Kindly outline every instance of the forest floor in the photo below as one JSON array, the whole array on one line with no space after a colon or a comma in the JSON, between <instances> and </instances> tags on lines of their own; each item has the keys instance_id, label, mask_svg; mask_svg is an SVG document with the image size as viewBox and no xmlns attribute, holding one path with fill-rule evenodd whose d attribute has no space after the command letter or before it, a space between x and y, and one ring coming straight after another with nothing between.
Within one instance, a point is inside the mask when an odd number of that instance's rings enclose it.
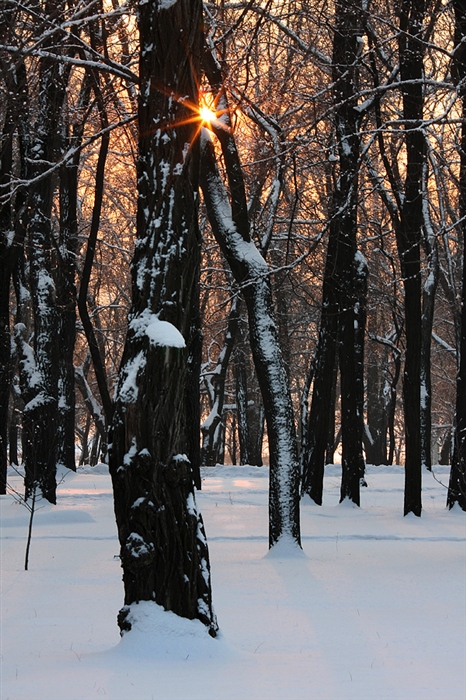
<instances>
[{"instance_id":1,"label":"forest floor","mask_svg":"<svg viewBox=\"0 0 466 700\"><path fill-rule=\"evenodd\" d=\"M267 554L267 516L268 468L222 467L203 470L203 489L198 496L210 547L214 603L221 631L218 639L209 638L200 623L183 620L150 604L142 604L139 624L120 641L115 616L124 602L110 479L104 465L66 473L58 491L58 506L40 504L35 516L28 572L23 567L29 512L10 495L1 497L1 700L77 700L97 698L117 700L464 700L466 696L466 513L445 508L446 489L428 473L423 474L423 517L403 516L403 470L399 467L368 467L368 489L363 489L361 509L339 503L339 466L326 468L324 506L302 504L303 554L286 548ZM446 485L448 469L438 466L435 476ZM21 479L13 474L11 484L20 491Z\"/></svg>"}]
</instances>

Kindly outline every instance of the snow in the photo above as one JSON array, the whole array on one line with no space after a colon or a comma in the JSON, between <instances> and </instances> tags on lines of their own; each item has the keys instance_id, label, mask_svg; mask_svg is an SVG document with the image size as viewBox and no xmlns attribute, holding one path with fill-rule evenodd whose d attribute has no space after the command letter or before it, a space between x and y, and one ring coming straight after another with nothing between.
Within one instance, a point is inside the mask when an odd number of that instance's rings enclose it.
<instances>
[{"instance_id":1,"label":"snow","mask_svg":"<svg viewBox=\"0 0 466 700\"><path fill-rule=\"evenodd\" d=\"M171 323L159 319L157 314L153 314L146 308L143 313L133 318L130 322L129 326L134 332L136 337L143 335L147 335L152 345L170 347L181 348L185 348L185 342L183 337L179 330Z\"/></svg>"},{"instance_id":2,"label":"snow","mask_svg":"<svg viewBox=\"0 0 466 700\"><path fill-rule=\"evenodd\" d=\"M172 6L178 1L176 0L159 0L160 7L163 9L168 9Z\"/></svg>"},{"instance_id":3,"label":"snow","mask_svg":"<svg viewBox=\"0 0 466 700\"><path fill-rule=\"evenodd\" d=\"M115 391L115 396L119 395L120 400L124 403L136 403L138 395L137 378L139 373L143 371L147 363L143 350L141 351L135 357L131 359L122 366L120 379Z\"/></svg>"},{"instance_id":4,"label":"snow","mask_svg":"<svg viewBox=\"0 0 466 700\"><path fill-rule=\"evenodd\" d=\"M402 517L404 476L401 467L368 467L361 508L338 504L341 467L326 467L324 505L320 508L307 499L302 506L303 553L284 538L267 554L268 468L222 467L202 469L203 490L195 496L205 522L211 557L214 602L221 629L219 639L211 639L200 622L184 620L147 601L130 607L134 628L120 639L115 616L124 603L110 480L105 465L64 473L55 507L40 502L34 521L29 571L22 570L29 513L9 495L0 497L1 527L2 700L80 700L96 698L119 700L403 700L463 700L466 696L465 654L466 604L466 516L461 510L445 510L445 488L428 473L423 474L423 517ZM437 467L435 476L445 484L449 480L447 467ZM21 479L12 473L8 480L20 491Z\"/></svg>"}]
</instances>

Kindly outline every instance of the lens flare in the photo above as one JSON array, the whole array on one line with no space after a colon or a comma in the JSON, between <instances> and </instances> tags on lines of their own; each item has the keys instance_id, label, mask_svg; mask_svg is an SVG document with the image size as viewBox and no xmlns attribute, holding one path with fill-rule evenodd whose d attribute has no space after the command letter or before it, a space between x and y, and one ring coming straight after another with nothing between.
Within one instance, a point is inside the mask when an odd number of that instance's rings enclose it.
<instances>
[{"instance_id":1,"label":"lens flare","mask_svg":"<svg viewBox=\"0 0 466 700\"><path fill-rule=\"evenodd\" d=\"M216 120L217 116L215 112L208 107L208 106L205 105L200 107L199 112L201 120L206 123L210 123Z\"/></svg>"}]
</instances>

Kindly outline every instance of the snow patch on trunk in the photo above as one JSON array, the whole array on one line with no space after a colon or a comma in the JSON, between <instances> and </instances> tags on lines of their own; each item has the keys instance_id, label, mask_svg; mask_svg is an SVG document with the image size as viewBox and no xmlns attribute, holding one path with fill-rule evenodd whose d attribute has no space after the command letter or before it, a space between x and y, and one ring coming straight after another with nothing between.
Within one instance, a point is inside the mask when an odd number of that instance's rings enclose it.
<instances>
[{"instance_id":1,"label":"snow patch on trunk","mask_svg":"<svg viewBox=\"0 0 466 700\"><path fill-rule=\"evenodd\" d=\"M181 348L185 347L185 341L181 333L174 325L167 321L160 320L157 314L151 313L147 308L142 314L132 319L129 325L130 329L134 332L136 337L140 337L143 335L147 335L152 345L159 346Z\"/></svg>"}]
</instances>

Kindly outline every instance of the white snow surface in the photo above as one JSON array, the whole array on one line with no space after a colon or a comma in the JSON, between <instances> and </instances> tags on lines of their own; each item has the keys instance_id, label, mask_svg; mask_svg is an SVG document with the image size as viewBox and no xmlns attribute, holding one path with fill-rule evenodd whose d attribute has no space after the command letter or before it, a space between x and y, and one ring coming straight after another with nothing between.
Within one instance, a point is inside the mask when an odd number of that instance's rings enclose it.
<instances>
[{"instance_id":1,"label":"white snow surface","mask_svg":"<svg viewBox=\"0 0 466 700\"><path fill-rule=\"evenodd\" d=\"M153 345L181 348L185 348L185 342L183 337L176 327L171 323L157 319L155 319L147 326L146 333Z\"/></svg>"},{"instance_id":2,"label":"white snow surface","mask_svg":"<svg viewBox=\"0 0 466 700\"><path fill-rule=\"evenodd\" d=\"M161 346L181 348L185 348L185 342L183 337L179 330L171 323L159 319L157 314L153 314L146 309L142 314L132 319L130 323L130 327L135 333L136 337L144 334L149 337L151 344L157 346Z\"/></svg>"},{"instance_id":3,"label":"white snow surface","mask_svg":"<svg viewBox=\"0 0 466 700\"><path fill-rule=\"evenodd\" d=\"M120 639L115 618L124 601L110 479L105 465L66 473L58 489L58 506L40 503L34 521L29 571L22 571L29 513L11 495L1 496L1 700L79 700L101 698L112 700L463 700L466 696L466 516L459 509L445 510L445 488L426 471L423 476L423 516L403 518L403 470L399 467L368 467L368 488L362 490L362 508L338 504L340 467L326 467L324 504L321 508L306 501L302 507L303 553L284 540L268 554L267 517L268 468L220 467L203 469L203 490L195 496L205 522L211 557L214 602L221 630L218 639L211 639L200 622L182 619L147 601L130 607L134 628ZM436 467L436 477L447 484L448 468ZM20 491L21 478L11 473L9 483Z\"/></svg>"}]
</instances>

